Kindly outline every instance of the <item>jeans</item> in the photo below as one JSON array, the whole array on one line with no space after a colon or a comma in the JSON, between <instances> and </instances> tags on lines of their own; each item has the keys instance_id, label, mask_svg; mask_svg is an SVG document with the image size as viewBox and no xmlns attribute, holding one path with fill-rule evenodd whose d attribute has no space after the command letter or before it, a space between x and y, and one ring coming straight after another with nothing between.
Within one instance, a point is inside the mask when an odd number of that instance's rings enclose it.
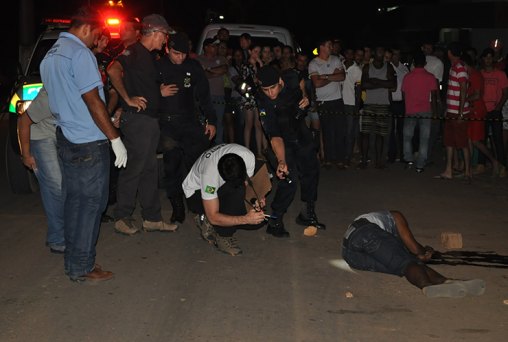
<instances>
[{"instance_id":1,"label":"jeans","mask_svg":"<svg viewBox=\"0 0 508 342\"><path fill-rule=\"evenodd\" d=\"M424 118L418 118L407 116L404 121L403 138L404 161L409 162L413 162L413 146L412 142L416 126L418 125L419 129L419 140L418 157L416 163L416 168L424 168L426 164L428 154L429 140L432 121L426 117L430 118L431 114L429 113L416 113L416 115Z\"/></svg>"},{"instance_id":2,"label":"jeans","mask_svg":"<svg viewBox=\"0 0 508 342\"><path fill-rule=\"evenodd\" d=\"M60 129L57 129L57 140L58 152L62 173L62 189L64 196L64 211L65 239L66 245L64 261L65 271L73 281L90 272L94 269L96 252L96 245L100 229L101 216L107 205L108 198L110 155L110 147L107 140L103 140L80 144L73 144L65 138Z\"/></svg>"},{"instance_id":3,"label":"jeans","mask_svg":"<svg viewBox=\"0 0 508 342\"><path fill-rule=\"evenodd\" d=\"M352 268L361 270L377 272L403 276L409 263L420 263L418 259L408 251L401 240L397 237L385 231L375 224L369 222L356 229L348 238L344 240L342 248L342 255L344 259Z\"/></svg>"},{"instance_id":4,"label":"jeans","mask_svg":"<svg viewBox=\"0 0 508 342\"><path fill-rule=\"evenodd\" d=\"M48 223L48 227L46 241L46 245L50 247L65 247L64 226L64 206L62 190L62 174L58 158L56 136L50 138L37 140L30 140L30 146L31 152L35 160L37 167L34 172L38 180L41 196Z\"/></svg>"}]
</instances>

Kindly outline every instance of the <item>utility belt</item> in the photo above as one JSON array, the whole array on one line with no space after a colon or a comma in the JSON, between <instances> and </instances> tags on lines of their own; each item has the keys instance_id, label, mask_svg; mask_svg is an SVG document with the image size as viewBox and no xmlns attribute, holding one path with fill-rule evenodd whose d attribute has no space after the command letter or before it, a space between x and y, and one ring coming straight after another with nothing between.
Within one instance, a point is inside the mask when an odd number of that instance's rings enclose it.
<instances>
[{"instance_id":1,"label":"utility belt","mask_svg":"<svg viewBox=\"0 0 508 342\"><path fill-rule=\"evenodd\" d=\"M362 227L370 223L370 221L364 218L359 218L361 219L356 220L349 226L344 235L343 243L343 247L346 248L349 246L349 241L353 233L354 233Z\"/></svg>"}]
</instances>

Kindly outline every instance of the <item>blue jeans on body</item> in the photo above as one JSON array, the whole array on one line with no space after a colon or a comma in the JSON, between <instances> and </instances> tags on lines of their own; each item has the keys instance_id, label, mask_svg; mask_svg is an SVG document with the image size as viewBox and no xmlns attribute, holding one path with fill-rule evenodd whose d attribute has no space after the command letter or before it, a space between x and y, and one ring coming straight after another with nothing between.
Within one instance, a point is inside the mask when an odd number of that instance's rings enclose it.
<instances>
[{"instance_id":1,"label":"blue jeans on body","mask_svg":"<svg viewBox=\"0 0 508 342\"><path fill-rule=\"evenodd\" d=\"M364 220L367 222L360 222L356 229L349 237L344 239L342 247L342 255L345 261L354 269L404 276L407 266L411 263L421 263L418 258L410 253L405 247L400 238L393 235L382 229L377 225Z\"/></svg>"},{"instance_id":2,"label":"blue jeans on body","mask_svg":"<svg viewBox=\"0 0 508 342\"><path fill-rule=\"evenodd\" d=\"M107 206L108 198L110 158L110 148L108 140L102 140L80 144L73 144L65 138L60 129L57 129L57 140L58 152L62 173L62 187L65 200L64 209L65 238L66 246L64 262L65 271L73 281L94 270L96 251L96 247L102 214Z\"/></svg>"},{"instance_id":3,"label":"blue jeans on body","mask_svg":"<svg viewBox=\"0 0 508 342\"><path fill-rule=\"evenodd\" d=\"M64 205L62 189L62 175L58 158L56 136L50 138L37 140L30 140L30 148L37 167L34 173L38 180L42 200L47 218L48 226L46 241L46 245L61 251L65 247L64 226Z\"/></svg>"},{"instance_id":4,"label":"blue jeans on body","mask_svg":"<svg viewBox=\"0 0 508 342\"><path fill-rule=\"evenodd\" d=\"M432 113L416 113L415 115L421 117L419 118L408 116L407 115L404 121L403 136L403 142L404 160L407 162L413 162L413 138L417 124L419 128L419 139L418 156L416 162L416 168L425 168L428 155L429 140L432 121L430 118Z\"/></svg>"}]
</instances>

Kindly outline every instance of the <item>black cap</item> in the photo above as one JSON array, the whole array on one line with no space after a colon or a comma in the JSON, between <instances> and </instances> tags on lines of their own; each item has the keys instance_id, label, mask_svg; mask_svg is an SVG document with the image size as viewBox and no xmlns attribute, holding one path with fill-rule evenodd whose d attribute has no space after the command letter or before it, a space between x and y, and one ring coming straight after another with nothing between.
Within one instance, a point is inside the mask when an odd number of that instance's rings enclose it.
<instances>
[{"instance_id":1,"label":"black cap","mask_svg":"<svg viewBox=\"0 0 508 342\"><path fill-rule=\"evenodd\" d=\"M205 39L203 43L203 47L205 47L209 45L217 44L221 43L219 42L221 41L215 38L208 38L206 39Z\"/></svg>"},{"instance_id":2,"label":"black cap","mask_svg":"<svg viewBox=\"0 0 508 342\"><path fill-rule=\"evenodd\" d=\"M279 71L275 68L273 66L267 65L260 68L257 74L257 77L262 87L268 87L278 83L281 76Z\"/></svg>"},{"instance_id":3,"label":"black cap","mask_svg":"<svg viewBox=\"0 0 508 342\"><path fill-rule=\"evenodd\" d=\"M142 20L142 27L144 32L149 32L158 30L163 31L169 34L173 31L169 26L165 18L158 14L152 14L145 16Z\"/></svg>"},{"instance_id":4,"label":"black cap","mask_svg":"<svg viewBox=\"0 0 508 342\"><path fill-rule=\"evenodd\" d=\"M178 32L175 34L170 36L169 47L179 52L187 54L189 51L189 38L187 34L183 32Z\"/></svg>"}]
</instances>

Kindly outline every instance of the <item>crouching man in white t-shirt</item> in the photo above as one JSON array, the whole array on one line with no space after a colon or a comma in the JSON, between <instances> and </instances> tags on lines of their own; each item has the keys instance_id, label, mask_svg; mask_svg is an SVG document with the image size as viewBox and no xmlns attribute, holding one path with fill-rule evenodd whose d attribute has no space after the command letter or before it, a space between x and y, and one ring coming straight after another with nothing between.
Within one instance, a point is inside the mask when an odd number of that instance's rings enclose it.
<instances>
[{"instance_id":1,"label":"crouching man in white t-shirt","mask_svg":"<svg viewBox=\"0 0 508 342\"><path fill-rule=\"evenodd\" d=\"M255 167L255 156L251 151L242 145L234 144L220 144L209 149L202 154L194 164L182 185L189 209L197 215L195 219L203 238L210 243L216 245L220 251L234 256L243 253L233 236L237 229L257 229L266 223L264 209L265 203L265 197L259 198L252 205L252 209L247 211L245 203L246 186L249 186L249 179L253 176Z\"/></svg>"}]
</instances>

